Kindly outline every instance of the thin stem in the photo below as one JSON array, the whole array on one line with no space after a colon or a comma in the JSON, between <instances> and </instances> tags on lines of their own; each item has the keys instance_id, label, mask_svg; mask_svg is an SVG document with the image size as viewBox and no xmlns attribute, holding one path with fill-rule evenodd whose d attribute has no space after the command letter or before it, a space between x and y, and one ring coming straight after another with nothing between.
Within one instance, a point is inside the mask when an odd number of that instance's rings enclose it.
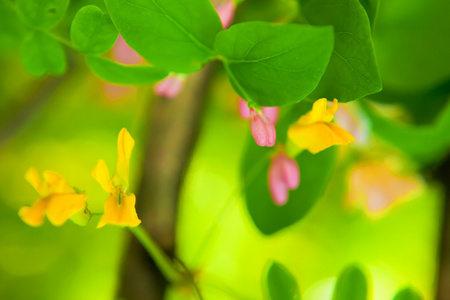
<instances>
[{"instance_id":1,"label":"thin stem","mask_svg":"<svg viewBox=\"0 0 450 300\"><path fill-rule=\"evenodd\" d=\"M46 30L42 31L57 41L78 52L78 50L72 45L71 41L67 40L67 39L60 36L56 34L49 31L44 31Z\"/></svg>"},{"instance_id":2,"label":"thin stem","mask_svg":"<svg viewBox=\"0 0 450 300\"><path fill-rule=\"evenodd\" d=\"M182 281L184 277L180 271L176 269L172 261L161 249L151 237L144 229L141 225L136 227L128 227L129 229L140 242L147 251L150 256L151 256L161 272L169 282L174 283Z\"/></svg>"}]
</instances>

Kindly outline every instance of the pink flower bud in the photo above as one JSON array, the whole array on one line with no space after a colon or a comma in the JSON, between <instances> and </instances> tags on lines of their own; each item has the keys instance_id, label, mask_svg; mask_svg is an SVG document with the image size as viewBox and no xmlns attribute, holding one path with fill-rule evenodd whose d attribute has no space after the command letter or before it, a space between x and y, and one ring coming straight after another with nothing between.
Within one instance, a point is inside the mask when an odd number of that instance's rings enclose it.
<instances>
[{"instance_id":1,"label":"pink flower bud","mask_svg":"<svg viewBox=\"0 0 450 300\"><path fill-rule=\"evenodd\" d=\"M279 153L272 159L268 174L269 186L270 193L276 205L283 205L287 202L288 198L288 190L296 189L299 185L300 181L300 173L299 168L296 161L288 156L284 153Z\"/></svg>"},{"instance_id":2,"label":"pink flower bud","mask_svg":"<svg viewBox=\"0 0 450 300\"><path fill-rule=\"evenodd\" d=\"M240 98L239 97L238 104L238 108L240 116L244 119L249 119L250 117L250 110L248 106L246 101L244 99Z\"/></svg>"},{"instance_id":3,"label":"pink flower bud","mask_svg":"<svg viewBox=\"0 0 450 300\"><path fill-rule=\"evenodd\" d=\"M274 125L277 123L279 114L279 107L261 107L261 109L263 113Z\"/></svg>"},{"instance_id":4,"label":"pink flower bud","mask_svg":"<svg viewBox=\"0 0 450 300\"><path fill-rule=\"evenodd\" d=\"M181 78L174 76L170 75L160 82L155 85L154 90L154 91L157 96L164 97L168 99L172 99L176 97L181 91L184 85L184 80Z\"/></svg>"},{"instance_id":5,"label":"pink flower bud","mask_svg":"<svg viewBox=\"0 0 450 300\"><path fill-rule=\"evenodd\" d=\"M231 24L234 18L235 8L236 8L234 2L231 0L226 0L228 1L223 2L218 5L217 4L216 10L219 16L223 26L223 29L227 29Z\"/></svg>"},{"instance_id":6,"label":"pink flower bud","mask_svg":"<svg viewBox=\"0 0 450 300\"><path fill-rule=\"evenodd\" d=\"M255 109L251 108L250 111L250 128L254 139L256 143L260 146L265 146L270 147L274 146L276 139L276 131L273 123L267 118L262 114L258 113Z\"/></svg>"},{"instance_id":7,"label":"pink flower bud","mask_svg":"<svg viewBox=\"0 0 450 300\"><path fill-rule=\"evenodd\" d=\"M114 60L120 63L125 64L142 64L143 60L141 56L133 49L128 45L120 34L119 34L118 38L112 50L112 55Z\"/></svg>"}]
</instances>

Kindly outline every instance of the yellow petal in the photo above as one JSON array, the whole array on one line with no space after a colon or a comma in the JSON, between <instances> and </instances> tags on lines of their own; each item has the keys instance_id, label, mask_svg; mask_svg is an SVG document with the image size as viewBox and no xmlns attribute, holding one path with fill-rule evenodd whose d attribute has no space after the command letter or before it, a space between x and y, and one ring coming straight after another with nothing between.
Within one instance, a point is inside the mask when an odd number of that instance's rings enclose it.
<instances>
[{"instance_id":1,"label":"yellow petal","mask_svg":"<svg viewBox=\"0 0 450 300\"><path fill-rule=\"evenodd\" d=\"M19 213L20 218L26 223L31 226L38 226L42 225L44 218L45 211L48 205L48 199L44 198L39 198L31 207L25 206L20 209L18 215Z\"/></svg>"},{"instance_id":2,"label":"yellow petal","mask_svg":"<svg viewBox=\"0 0 450 300\"><path fill-rule=\"evenodd\" d=\"M346 145L347 145L352 142L355 141L355 138L347 131L338 125L333 123L326 123L327 125L335 134L341 138L341 144Z\"/></svg>"},{"instance_id":3,"label":"yellow petal","mask_svg":"<svg viewBox=\"0 0 450 300\"><path fill-rule=\"evenodd\" d=\"M85 208L86 200L86 194L78 194L74 193L72 194L57 194L49 196L49 203L46 212L48 218L51 223L56 226L60 226L66 222L69 218Z\"/></svg>"},{"instance_id":4,"label":"yellow petal","mask_svg":"<svg viewBox=\"0 0 450 300\"><path fill-rule=\"evenodd\" d=\"M314 154L334 145L347 144L355 139L347 132L337 125L330 123L325 123L321 122L309 125L299 126L290 126L288 133L289 138L300 148L305 149Z\"/></svg>"},{"instance_id":5,"label":"yellow petal","mask_svg":"<svg viewBox=\"0 0 450 300\"><path fill-rule=\"evenodd\" d=\"M70 194L71 193L75 193L74 189L68 184L65 178L58 174L54 172L50 171L44 171L43 175L44 179L48 186L49 190L49 194L53 194L58 193L56 194L66 193Z\"/></svg>"},{"instance_id":6,"label":"yellow petal","mask_svg":"<svg viewBox=\"0 0 450 300\"><path fill-rule=\"evenodd\" d=\"M101 185L104 190L110 194L114 194L115 192L115 188L112 183L110 179L110 176L108 168L104 160L98 160L98 162L92 173L93 178Z\"/></svg>"},{"instance_id":7,"label":"yellow petal","mask_svg":"<svg viewBox=\"0 0 450 300\"><path fill-rule=\"evenodd\" d=\"M129 184L129 165L131 153L134 146L134 140L129 133L124 127L120 132L118 138L118 158L115 172L112 180L115 186L119 186L126 190Z\"/></svg>"},{"instance_id":8,"label":"yellow petal","mask_svg":"<svg viewBox=\"0 0 450 300\"><path fill-rule=\"evenodd\" d=\"M133 227L138 226L141 222L138 217L135 208L136 199L134 194L127 196L123 196L120 205L117 198L112 196L107 198L105 202L104 209L104 213L98 224L97 228L100 228L107 224L122 226L128 226Z\"/></svg>"},{"instance_id":9,"label":"yellow petal","mask_svg":"<svg viewBox=\"0 0 450 300\"><path fill-rule=\"evenodd\" d=\"M47 192L45 188L46 187L42 185L39 175L36 169L34 168L29 168L26 173L25 175L25 179L30 183L41 196L45 196L45 195Z\"/></svg>"},{"instance_id":10,"label":"yellow petal","mask_svg":"<svg viewBox=\"0 0 450 300\"><path fill-rule=\"evenodd\" d=\"M301 117L300 118L296 123L296 125L307 125L322 121L327 111L327 99L323 98L321 98L314 103L311 111Z\"/></svg>"},{"instance_id":11,"label":"yellow petal","mask_svg":"<svg viewBox=\"0 0 450 300\"><path fill-rule=\"evenodd\" d=\"M323 119L321 120L324 122L331 122L338 108L338 100L336 99L333 100L333 105L329 108L327 110L324 115Z\"/></svg>"}]
</instances>

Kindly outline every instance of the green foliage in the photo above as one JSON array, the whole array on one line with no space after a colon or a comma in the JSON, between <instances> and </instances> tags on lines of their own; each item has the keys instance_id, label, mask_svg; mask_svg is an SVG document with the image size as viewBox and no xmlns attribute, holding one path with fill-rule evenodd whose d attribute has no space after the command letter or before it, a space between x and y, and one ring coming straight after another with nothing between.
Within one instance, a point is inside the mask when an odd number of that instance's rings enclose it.
<instances>
[{"instance_id":1,"label":"green foliage","mask_svg":"<svg viewBox=\"0 0 450 300\"><path fill-rule=\"evenodd\" d=\"M117 38L118 33L114 25L108 15L101 11L101 9L93 5L89 5L81 8L77 13L72 23L70 34L72 42L79 51L90 54L100 54L105 52L113 46Z\"/></svg>"},{"instance_id":2,"label":"green foliage","mask_svg":"<svg viewBox=\"0 0 450 300\"><path fill-rule=\"evenodd\" d=\"M277 262L273 261L268 268L267 273L265 274L263 290L267 293L266 298L273 300L300 300L300 294L298 285L295 278L293 276L285 266Z\"/></svg>"},{"instance_id":3,"label":"green foliage","mask_svg":"<svg viewBox=\"0 0 450 300\"><path fill-rule=\"evenodd\" d=\"M20 21L9 0L0 0L0 50L7 48L16 49L22 40L26 32L22 22Z\"/></svg>"},{"instance_id":4,"label":"green foliage","mask_svg":"<svg viewBox=\"0 0 450 300\"><path fill-rule=\"evenodd\" d=\"M393 299L394 300L421 300L423 299L415 290L410 287L406 287L398 292Z\"/></svg>"},{"instance_id":5,"label":"green foliage","mask_svg":"<svg viewBox=\"0 0 450 300\"><path fill-rule=\"evenodd\" d=\"M332 300L364 300L368 299L368 285L367 280L364 274L360 268L353 265L348 267L340 274L335 287Z\"/></svg>"},{"instance_id":6,"label":"green foliage","mask_svg":"<svg viewBox=\"0 0 450 300\"><path fill-rule=\"evenodd\" d=\"M179 73L187 73L196 71L206 62L214 56L212 48L216 34L222 30L221 22L209 0L153 0L149 1L139 0L105 0L107 7L113 21L126 42L142 56L154 65L160 68Z\"/></svg>"},{"instance_id":7,"label":"green foliage","mask_svg":"<svg viewBox=\"0 0 450 300\"><path fill-rule=\"evenodd\" d=\"M306 151L304 151L295 158L299 167L301 175L300 184L298 188L289 192L289 200L285 205L281 206L275 205L271 197L268 187L267 175L270 163L270 157L274 152L273 148L260 147L250 138L243 159L243 167L242 171L245 185L245 193L247 208L252 219L257 228L264 234L269 235L277 232L301 220L311 209L323 193L327 185L335 166L337 153L335 148L333 147L314 155ZM282 143L286 138L286 133L289 125L310 108L310 103L302 102L293 107L291 111L287 116L280 120L276 129L278 134L277 141Z\"/></svg>"},{"instance_id":8,"label":"green foliage","mask_svg":"<svg viewBox=\"0 0 450 300\"><path fill-rule=\"evenodd\" d=\"M35 31L27 34L21 46L21 59L25 69L31 74L35 76L41 76L48 72L52 74L59 75L63 73L66 69L66 58L64 50L60 43L42 31Z\"/></svg>"},{"instance_id":9,"label":"green foliage","mask_svg":"<svg viewBox=\"0 0 450 300\"><path fill-rule=\"evenodd\" d=\"M372 30L374 30L373 29L377 14L379 5L379 0L359 0L359 1L364 8L368 16Z\"/></svg>"},{"instance_id":10,"label":"green foliage","mask_svg":"<svg viewBox=\"0 0 450 300\"><path fill-rule=\"evenodd\" d=\"M96 75L105 80L114 83L128 85L152 83L159 81L168 76L168 72L149 66L130 66L117 63L101 57L89 55L85 58L90 68Z\"/></svg>"},{"instance_id":11,"label":"green foliage","mask_svg":"<svg viewBox=\"0 0 450 300\"><path fill-rule=\"evenodd\" d=\"M377 27L374 33L374 42L376 47L377 59L385 88L394 90L398 92L421 92L432 89L450 79L450 44L447 37L450 36L450 23L447 18L450 10L450 1L436 0L419 1L397 0L395 1L381 1L377 22Z\"/></svg>"},{"instance_id":12,"label":"green foliage","mask_svg":"<svg viewBox=\"0 0 450 300\"><path fill-rule=\"evenodd\" d=\"M23 21L33 27L43 29L47 29L52 27L58 23L64 16L66 11L69 4L69 0L41 0L37 1L29 0L17 0L16 4L19 14Z\"/></svg>"},{"instance_id":13,"label":"green foliage","mask_svg":"<svg viewBox=\"0 0 450 300\"><path fill-rule=\"evenodd\" d=\"M329 61L333 45L333 35L330 27L317 27L305 25L272 25L262 22L248 22L235 25L230 28L218 34L215 45L216 51L225 58L224 62L231 82L237 93L246 100L264 106L278 106L290 104L301 101L315 89Z\"/></svg>"},{"instance_id":14,"label":"green foliage","mask_svg":"<svg viewBox=\"0 0 450 300\"><path fill-rule=\"evenodd\" d=\"M371 120L373 132L389 143L398 148L417 161L423 163L428 163L441 158L450 145L450 136L447 132L450 127L450 105L447 105L438 117L435 122L429 125L417 126L399 122L383 116L375 111L371 106L362 101L362 106L367 113Z\"/></svg>"},{"instance_id":15,"label":"green foliage","mask_svg":"<svg viewBox=\"0 0 450 300\"><path fill-rule=\"evenodd\" d=\"M313 25L333 25L335 33L335 41L333 53L326 71L316 90L312 94L312 98L326 98L331 99L336 98L342 102L346 102L355 100L380 91L382 89L382 85L375 57L371 35L371 29L368 15L358 0L345 0L341 1L329 0L299 0L301 4L301 11L303 16Z\"/></svg>"}]
</instances>

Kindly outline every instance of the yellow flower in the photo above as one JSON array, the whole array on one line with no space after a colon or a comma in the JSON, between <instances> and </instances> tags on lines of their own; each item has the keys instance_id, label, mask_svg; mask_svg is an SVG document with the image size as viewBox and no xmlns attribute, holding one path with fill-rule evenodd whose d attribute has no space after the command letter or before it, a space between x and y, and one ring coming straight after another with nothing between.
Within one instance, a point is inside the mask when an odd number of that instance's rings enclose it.
<instances>
[{"instance_id":1,"label":"yellow flower","mask_svg":"<svg viewBox=\"0 0 450 300\"><path fill-rule=\"evenodd\" d=\"M68 219L86 207L86 194L78 194L67 182L61 175L51 171L43 171L44 182L42 182L36 169L30 168L26 173L25 178L36 190L39 193L40 197L31 207L25 206L19 210L19 216L24 222L31 226L39 226L43 223L45 214L53 225L60 226L65 223Z\"/></svg>"},{"instance_id":2,"label":"yellow flower","mask_svg":"<svg viewBox=\"0 0 450 300\"><path fill-rule=\"evenodd\" d=\"M141 222L137 215L135 208L136 199L134 194L127 192L129 185L129 165L131 153L134 145L134 140L124 127L119 133L118 142L118 158L115 173L111 179L108 168L103 160L99 160L91 175L97 180L104 190L111 195L106 200L104 206L104 213L97 227L98 228L102 227L107 224L112 224L122 226L127 226L134 227L140 224Z\"/></svg>"},{"instance_id":3,"label":"yellow flower","mask_svg":"<svg viewBox=\"0 0 450 300\"><path fill-rule=\"evenodd\" d=\"M334 99L334 105L330 108L327 109L327 100L323 98L316 101L313 105L312 110L303 116L288 129L288 136L291 141L301 149L306 149L314 154L334 145L346 145L355 140L351 134L339 126L331 122L338 106L338 100Z\"/></svg>"}]
</instances>

